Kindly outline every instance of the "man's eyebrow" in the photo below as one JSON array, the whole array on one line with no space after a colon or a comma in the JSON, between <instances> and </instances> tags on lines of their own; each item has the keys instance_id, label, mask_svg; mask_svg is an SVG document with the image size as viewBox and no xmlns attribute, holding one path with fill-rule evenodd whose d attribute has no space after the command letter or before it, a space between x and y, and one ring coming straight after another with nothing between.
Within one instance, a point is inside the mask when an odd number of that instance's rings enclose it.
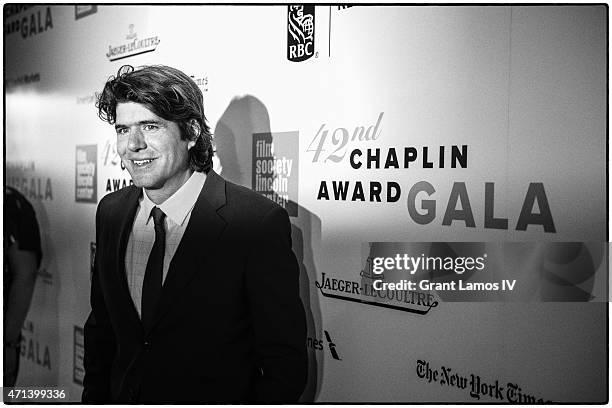
<instances>
[{"instance_id":1,"label":"man's eyebrow","mask_svg":"<svg viewBox=\"0 0 612 408\"><path fill-rule=\"evenodd\" d=\"M163 125L163 122L155 119L148 119L150 120L145 120L139 121L133 124L115 124L115 129L123 128L128 127L132 125L143 125L148 124Z\"/></svg>"}]
</instances>

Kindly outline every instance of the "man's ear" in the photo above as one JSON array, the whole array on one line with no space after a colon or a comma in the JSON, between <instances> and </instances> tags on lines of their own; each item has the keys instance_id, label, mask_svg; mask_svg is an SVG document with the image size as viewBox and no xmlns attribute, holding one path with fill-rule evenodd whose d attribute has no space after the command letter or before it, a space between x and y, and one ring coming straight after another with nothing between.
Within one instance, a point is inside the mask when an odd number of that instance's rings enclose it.
<instances>
[{"instance_id":1,"label":"man's ear","mask_svg":"<svg viewBox=\"0 0 612 408\"><path fill-rule=\"evenodd\" d=\"M199 123L195 119L191 119L189 123L190 128L191 127L194 137L188 143L188 150L189 150L194 146L195 146L197 138L200 137L201 132L201 128Z\"/></svg>"}]
</instances>

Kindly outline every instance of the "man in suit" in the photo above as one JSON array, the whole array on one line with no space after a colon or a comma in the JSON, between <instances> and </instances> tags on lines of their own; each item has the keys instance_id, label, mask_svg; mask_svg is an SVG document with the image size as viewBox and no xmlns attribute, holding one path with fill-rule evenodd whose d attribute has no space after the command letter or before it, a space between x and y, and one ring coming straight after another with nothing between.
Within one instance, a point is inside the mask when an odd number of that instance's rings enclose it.
<instances>
[{"instance_id":1,"label":"man in suit","mask_svg":"<svg viewBox=\"0 0 612 408\"><path fill-rule=\"evenodd\" d=\"M135 70L130 66L124 66L106 84L96 104L100 118L114 125L117 133L117 150L135 185L105 196L98 205L96 220L97 249L91 291L91 313L85 325L85 371L83 401L88 403L121 402L143 403L202 402L297 402L304 387L307 369L305 315L299 295L298 280L299 268L291 247L290 224L286 211L261 195L226 181L212 170L212 142L204 114L202 92L189 77L176 69L164 66L149 66Z\"/></svg>"}]
</instances>

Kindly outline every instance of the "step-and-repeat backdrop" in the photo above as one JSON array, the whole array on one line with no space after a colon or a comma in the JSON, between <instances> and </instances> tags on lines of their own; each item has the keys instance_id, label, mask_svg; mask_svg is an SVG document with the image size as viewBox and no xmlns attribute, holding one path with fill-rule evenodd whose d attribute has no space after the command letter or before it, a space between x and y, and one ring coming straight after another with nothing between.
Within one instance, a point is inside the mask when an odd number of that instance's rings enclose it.
<instances>
[{"instance_id":1,"label":"step-and-repeat backdrop","mask_svg":"<svg viewBox=\"0 0 612 408\"><path fill-rule=\"evenodd\" d=\"M301 294L308 318L309 380L302 401L476 402L603 401L607 398L607 306L605 302L548 302L537 285L528 302L447 302L443 293L423 290L384 293L371 291L373 253L451 254L461 250L461 241L481 242L479 252L494 251L495 241L529 242L504 251L503 259L519 273L546 276L546 263L582 265L574 283L590 280L606 264L596 246L576 244L557 258L545 246L553 242L600 242L606 239L606 55L607 10L605 6L522 7L210 6L10 6L4 7L6 124L6 184L17 188L33 203L41 229L44 253L29 314L24 325L19 386L62 386L72 400L79 400L83 375L83 325L88 314L91 265L95 252L94 210L103 196L132 183L117 155L114 129L96 118L95 94L122 65L166 64L183 70L201 87L217 151L215 167L225 178L260 192L283 205L291 215L293 244L301 266Z\"/></svg>"}]
</instances>

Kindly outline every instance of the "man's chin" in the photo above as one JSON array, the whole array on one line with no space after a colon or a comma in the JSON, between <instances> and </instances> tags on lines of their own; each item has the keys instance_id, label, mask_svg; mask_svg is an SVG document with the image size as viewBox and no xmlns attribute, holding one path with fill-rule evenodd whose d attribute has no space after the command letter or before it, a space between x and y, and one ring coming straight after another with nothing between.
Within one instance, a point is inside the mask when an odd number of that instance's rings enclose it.
<instances>
[{"instance_id":1,"label":"man's chin","mask_svg":"<svg viewBox=\"0 0 612 408\"><path fill-rule=\"evenodd\" d=\"M143 188L147 190L156 190L162 187L152 181L145 178L137 177L133 177L132 175L132 179L133 185L139 188Z\"/></svg>"}]
</instances>

